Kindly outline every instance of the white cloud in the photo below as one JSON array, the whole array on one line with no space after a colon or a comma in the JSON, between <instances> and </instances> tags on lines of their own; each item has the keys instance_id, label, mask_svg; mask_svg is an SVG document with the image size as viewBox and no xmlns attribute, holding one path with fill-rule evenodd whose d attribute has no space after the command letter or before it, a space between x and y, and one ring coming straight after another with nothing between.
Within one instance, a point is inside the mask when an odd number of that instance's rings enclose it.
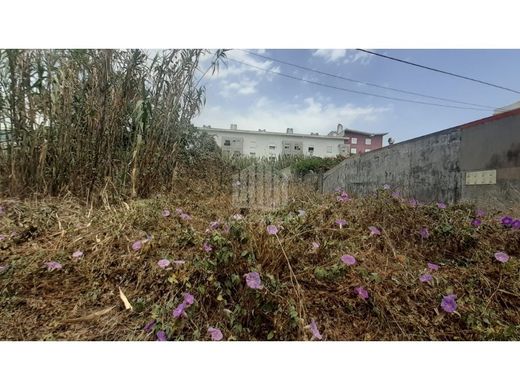
<instances>
[{"instance_id":1,"label":"white cloud","mask_svg":"<svg viewBox=\"0 0 520 390\"><path fill-rule=\"evenodd\" d=\"M237 123L239 128L254 130L262 128L272 131L283 131L288 127L294 128L296 132L307 133L317 131L321 134L326 134L330 131L335 129L337 124L341 123L345 126L368 131L372 130L376 131L383 130L373 128L386 112L392 111L390 107L386 106L377 107L372 105L358 106L349 103L340 106L316 100L314 97L308 97L292 104L275 102L263 96L253 105L246 109L236 109L232 107L222 107L207 105L193 123L199 126L205 125L227 128L230 123Z\"/></svg>"},{"instance_id":2,"label":"white cloud","mask_svg":"<svg viewBox=\"0 0 520 390\"><path fill-rule=\"evenodd\" d=\"M314 51L313 56L323 58L327 62L335 62L343 59L343 63L353 63L358 62L363 65L369 64L372 56L370 54L351 49L321 49Z\"/></svg>"},{"instance_id":3,"label":"white cloud","mask_svg":"<svg viewBox=\"0 0 520 390\"><path fill-rule=\"evenodd\" d=\"M344 63L353 63L358 62L362 64L363 65L367 65L371 60L373 56L371 54L363 52L352 50L348 50L348 52L345 61L344 59Z\"/></svg>"},{"instance_id":4,"label":"white cloud","mask_svg":"<svg viewBox=\"0 0 520 390\"><path fill-rule=\"evenodd\" d=\"M315 56L323 58L328 62L333 62L344 57L346 54L347 49L317 49L313 54L313 56Z\"/></svg>"},{"instance_id":5,"label":"white cloud","mask_svg":"<svg viewBox=\"0 0 520 390\"><path fill-rule=\"evenodd\" d=\"M249 95L253 94L257 92L256 86L257 86L259 82L254 80L249 79L245 78L235 82L222 82L221 88L219 93L224 97L228 97L236 94L241 95Z\"/></svg>"}]
</instances>

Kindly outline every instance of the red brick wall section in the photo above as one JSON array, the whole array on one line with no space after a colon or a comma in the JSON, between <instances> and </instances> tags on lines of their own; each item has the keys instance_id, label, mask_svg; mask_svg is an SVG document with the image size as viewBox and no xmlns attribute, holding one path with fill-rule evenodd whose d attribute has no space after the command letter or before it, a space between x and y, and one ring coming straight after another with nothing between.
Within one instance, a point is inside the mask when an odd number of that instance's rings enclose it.
<instances>
[{"instance_id":1,"label":"red brick wall section","mask_svg":"<svg viewBox=\"0 0 520 390\"><path fill-rule=\"evenodd\" d=\"M346 131L344 136L350 138L350 140L346 140L345 143L350 145L351 148L355 147L357 151L357 154L361 154L366 152L366 149L370 149L370 151L381 148L383 143L383 135L378 135L371 137L359 134ZM367 138L371 138L371 145L367 145L365 141ZM357 144L352 144L352 138L357 138Z\"/></svg>"}]
</instances>

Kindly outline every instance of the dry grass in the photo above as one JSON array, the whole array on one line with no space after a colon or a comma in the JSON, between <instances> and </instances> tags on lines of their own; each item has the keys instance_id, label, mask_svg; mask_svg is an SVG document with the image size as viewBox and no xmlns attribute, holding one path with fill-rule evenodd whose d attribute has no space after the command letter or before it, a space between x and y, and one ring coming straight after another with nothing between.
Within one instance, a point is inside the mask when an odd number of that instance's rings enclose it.
<instances>
[{"instance_id":1,"label":"dry grass","mask_svg":"<svg viewBox=\"0 0 520 390\"><path fill-rule=\"evenodd\" d=\"M339 204L333 196L301 194L286 208L273 213L250 212L241 222L230 217L238 211L233 209L228 194L216 192L203 185L185 182L183 194L124 203L116 207L93 209L81 206L73 199L46 199L42 201L1 201L6 211L0 218L0 233L9 237L0 242L1 264L10 267L0 275L0 339L8 340L154 340L156 335L143 332L144 325L154 318L157 322L155 330L165 330L170 340L208 340L207 326L218 326L228 340L308 340L312 333L305 327L314 318L325 340L520 340L520 231L503 228L491 212L484 219L478 230L469 225L475 210L469 205L451 206L444 210L428 205L415 208L384 193ZM171 313L188 290L196 297L196 303L187 309L187 318L175 320ZM258 270L265 288L253 291L245 285L243 274ZM452 292L457 295L457 313L444 313L440 307L442 296ZM429 260L441 266L431 283L418 282ZM165 270L159 268L156 261L165 257L173 260L184 259L186 264ZM131 243L148 235L153 237L138 253L131 250ZM350 268L340 261L341 254L353 254L359 263ZM363 285L371 294L367 301L358 298L352 289ZM209 222L219 220L231 228L227 233L221 228L208 232ZM495 251L505 251L512 257L504 265L493 258ZM119 295L119 286L133 305L134 311L125 310ZM47 271L43 265L50 260L64 264L61 270ZM269 223L282 227L277 237L268 235L265 228ZM174 211L179 206L194 218L183 222ZM417 232L423 226L428 226L431 236L423 241ZM369 236L368 225L381 228L382 236ZM73 260L70 254L79 249L86 255L80 260ZM339 230L333 221L345 218L349 225ZM215 250L210 255L201 249L207 240ZM161 217L161 211L167 207L173 213L169 218ZM315 254L310 247L316 240L322 245ZM291 278L288 261L294 271L296 283ZM305 210L306 216L298 216L297 209Z\"/></svg>"}]
</instances>

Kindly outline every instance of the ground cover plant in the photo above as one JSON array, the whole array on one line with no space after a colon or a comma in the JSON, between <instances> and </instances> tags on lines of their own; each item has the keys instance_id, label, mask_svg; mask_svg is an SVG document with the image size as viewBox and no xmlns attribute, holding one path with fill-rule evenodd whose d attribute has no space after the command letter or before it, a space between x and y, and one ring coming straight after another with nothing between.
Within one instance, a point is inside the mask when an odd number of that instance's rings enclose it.
<instances>
[{"instance_id":1,"label":"ground cover plant","mask_svg":"<svg viewBox=\"0 0 520 390\"><path fill-rule=\"evenodd\" d=\"M386 187L367 197L354 197L341 190L325 195L295 190L287 207L274 211L237 210L232 206L228 189L212 187L208 180L186 178L176 184L184 191L97 208L82 205L76 198L50 198L22 201L2 198L0 221L0 338L4 340L411 340L520 340L520 236L519 215L507 215L491 210L480 210L470 205L425 204L401 197L395 190Z\"/></svg>"}]
</instances>

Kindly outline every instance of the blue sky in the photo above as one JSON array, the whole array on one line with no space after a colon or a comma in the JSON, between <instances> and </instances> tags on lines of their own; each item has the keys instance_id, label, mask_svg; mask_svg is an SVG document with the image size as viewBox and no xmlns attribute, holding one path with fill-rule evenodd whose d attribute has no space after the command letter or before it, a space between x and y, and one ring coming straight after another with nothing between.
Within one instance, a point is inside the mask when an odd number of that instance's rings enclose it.
<instances>
[{"instance_id":1,"label":"blue sky","mask_svg":"<svg viewBox=\"0 0 520 390\"><path fill-rule=\"evenodd\" d=\"M216 75L205 77L207 103L200 115L193 120L194 124L228 128L231 123L236 123L240 129L283 131L288 127L294 128L294 132L327 134L340 122L346 127L365 131L386 132L398 142L461 124L491 115L493 111L478 111L428 106L359 95L318 86L282 77L228 60ZM298 50L252 50L269 57L334 74L358 80L419 93L495 107L501 107L520 100L520 95L469 81L414 67L357 51L340 49ZM511 88L520 91L520 50L479 50L459 49L437 50L432 49L414 50L367 49L372 51ZM254 56L241 50L230 50L227 56L265 69L335 86L388 96L449 105L462 105L419 97L362 85L318 74ZM201 69L205 69L210 62L209 54L201 61Z\"/></svg>"}]
</instances>

